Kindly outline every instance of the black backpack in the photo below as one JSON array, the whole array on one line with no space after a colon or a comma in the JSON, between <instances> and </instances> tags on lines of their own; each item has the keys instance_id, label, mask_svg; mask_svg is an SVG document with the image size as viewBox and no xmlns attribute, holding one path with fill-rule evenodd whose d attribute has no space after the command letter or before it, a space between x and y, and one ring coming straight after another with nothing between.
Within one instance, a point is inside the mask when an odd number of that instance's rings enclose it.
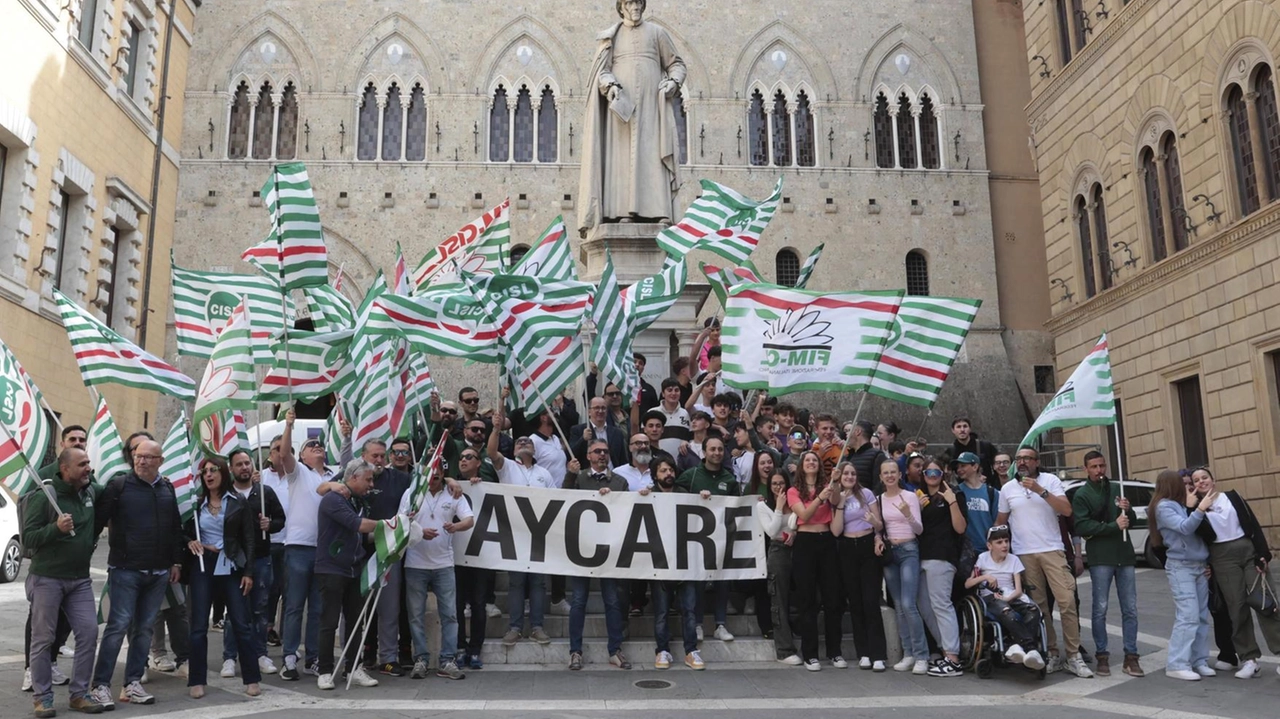
<instances>
[{"instance_id":1,"label":"black backpack","mask_svg":"<svg viewBox=\"0 0 1280 719\"><path fill-rule=\"evenodd\" d=\"M44 494L40 487L33 487L23 494L18 501L19 527L19 539L23 547L23 558L30 558L34 556L34 550L30 548L25 536L25 519L28 505L35 496ZM58 510L53 505L49 506L50 521L56 523L58 516ZM50 480L40 480L46 485Z\"/></svg>"}]
</instances>

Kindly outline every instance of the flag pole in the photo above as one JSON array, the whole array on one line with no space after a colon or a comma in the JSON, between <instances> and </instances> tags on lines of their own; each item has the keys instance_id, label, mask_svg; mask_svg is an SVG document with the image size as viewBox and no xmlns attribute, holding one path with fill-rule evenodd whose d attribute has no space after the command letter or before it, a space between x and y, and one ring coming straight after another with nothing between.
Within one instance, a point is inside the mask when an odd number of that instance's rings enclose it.
<instances>
[{"instance_id":1,"label":"flag pole","mask_svg":"<svg viewBox=\"0 0 1280 719\"><path fill-rule=\"evenodd\" d=\"M4 433L0 440L13 443L23 457L24 462L23 466L28 471L38 487L40 487L56 513L61 514L56 500L56 496L50 485L40 478L37 470L33 467L18 441L1 422L0 431ZM69 532L72 537L76 536L74 528Z\"/></svg>"},{"instance_id":2,"label":"flag pole","mask_svg":"<svg viewBox=\"0 0 1280 719\"><path fill-rule=\"evenodd\" d=\"M374 612L369 612L365 618L363 628L361 632L360 639L353 662L353 667L359 667L360 658L363 652L365 641L374 616ZM370 598L376 607L376 597L380 597L385 583L380 579L377 589L369 593ZM345 689L349 691L354 673L354 668L352 672L348 672L346 685ZM366 600L366 610L368 607L371 600ZM340 665L335 663L335 672Z\"/></svg>"},{"instance_id":3,"label":"flag pole","mask_svg":"<svg viewBox=\"0 0 1280 719\"><path fill-rule=\"evenodd\" d=\"M281 295L282 319L283 330L282 337L286 363L286 376L288 400L291 409L294 403L292 388L291 356L288 337L290 329L288 318L288 292L285 281L283 236L279 218L280 206L280 199L278 183L279 175L279 170L277 165L272 172L274 208L272 215L277 240L278 260L278 271ZM248 312L247 297L245 301L246 313ZM288 440L292 447L292 436Z\"/></svg>"},{"instance_id":4,"label":"flag pole","mask_svg":"<svg viewBox=\"0 0 1280 719\"><path fill-rule=\"evenodd\" d=\"M1123 456L1124 449L1123 440L1120 430L1120 424L1118 416L1116 420L1113 424L1113 430L1116 442L1116 454L1117 476L1119 484L1121 498L1125 498L1124 487L1124 479ZM1129 540L1129 532L1126 528L1123 532L1123 537L1126 542Z\"/></svg>"},{"instance_id":5,"label":"flag pole","mask_svg":"<svg viewBox=\"0 0 1280 719\"><path fill-rule=\"evenodd\" d=\"M917 431L914 436L915 438L919 438L925 427L930 418L931 418L933 409L930 407L925 417L922 421ZM886 451L888 448L882 448L882 451Z\"/></svg>"},{"instance_id":6,"label":"flag pole","mask_svg":"<svg viewBox=\"0 0 1280 719\"><path fill-rule=\"evenodd\" d=\"M335 674L342 665L347 652L351 645L352 641L355 637L355 628L361 626L368 612L370 603L379 592L381 588L381 582L379 582L379 586L376 591L371 589L361 611L356 620L356 627L349 628L348 636L347 640L335 661ZM363 644L363 635L360 642ZM349 690L349 683L347 687Z\"/></svg>"}]
</instances>

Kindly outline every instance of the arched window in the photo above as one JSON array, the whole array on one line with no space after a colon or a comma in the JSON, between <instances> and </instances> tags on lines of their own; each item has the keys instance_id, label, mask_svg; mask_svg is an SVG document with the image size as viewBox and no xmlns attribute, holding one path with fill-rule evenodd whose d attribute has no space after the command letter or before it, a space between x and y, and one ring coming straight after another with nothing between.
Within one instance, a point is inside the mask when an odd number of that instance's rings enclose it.
<instances>
[{"instance_id":1,"label":"arched window","mask_svg":"<svg viewBox=\"0 0 1280 719\"><path fill-rule=\"evenodd\" d=\"M1142 176L1147 205L1147 222L1152 242L1153 262L1159 262L1167 256L1166 236L1161 198L1159 173L1154 152L1150 147L1143 149L1141 156Z\"/></svg>"},{"instance_id":2,"label":"arched window","mask_svg":"<svg viewBox=\"0 0 1280 719\"><path fill-rule=\"evenodd\" d=\"M558 158L558 115L555 101L554 90L548 85L543 87L538 112L538 162L555 163Z\"/></svg>"},{"instance_id":3,"label":"arched window","mask_svg":"<svg viewBox=\"0 0 1280 719\"><path fill-rule=\"evenodd\" d=\"M912 113L911 102L904 92L899 98L898 102L896 122L897 131L898 167L910 169L917 167L915 118Z\"/></svg>"},{"instance_id":4,"label":"arched window","mask_svg":"<svg viewBox=\"0 0 1280 719\"><path fill-rule=\"evenodd\" d=\"M792 157L791 146L791 130L787 99L781 90L774 94L772 113L772 149L773 165L781 167L790 166Z\"/></svg>"},{"instance_id":5,"label":"arched window","mask_svg":"<svg viewBox=\"0 0 1280 719\"><path fill-rule=\"evenodd\" d=\"M789 287L794 287L799 279L800 267L800 262L797 254L792 249L782 249L777 254L775 260L776 280L778 285Z\"/></svg>"},{"instance_id":6,"label":"arched window","mask_svg":"<svg viewBox=\"0 0 1280 719\"><path fill-rule=\"evenodd\" d=\"M1183 198L1183 189L1180 166L1180 158L1176 142L1176 135L1172 132L1167 132L1161 142L1161 153L1164 158L1164 185L1167 201L1170 208L1172 223L1173 251L1177 252L1189 247L1189 235L1187 227L1187 213Z\"/></svg>"},{"instance_id":7,"label":"arched window","mask_svg":"<svg viewBox=\"0 0 1280 719\"><path fill-rule=\"evenodd\" d=\"M921 166L927 169L938 169L940 165L940 147L938 123L932 98L927 94L922 94L920 102L919 127L921 150Z\"/></svg>"},{"instance_id":8,"label":"arched window","mask_svg":"<svg viewBox=\"0 0 1280 719\"><path fill-rule=\"evenodd\" d=\"M1071 40L1070 10L1068 6L1068 0L1055 0L1057 35L1061 62L1064 67L1072 59L1073 48Z\"/></svg>"},{"instance_id":9,"label":"arched window","mask_svg":"<svg viewBox=\"0 0 1280 719\"><path fill-rule=\"evenodd\" d=\"M879 93L876 99L874 117L876 166L880 168L891 168L895 167L893 140L892 118L889 111L889 103L884 93Z\"/></svg>"},{"instance_id":10,"label":"arched window","mask_svg":"<svg viewBox=\"0 0 1280 719\"><path fill-rule=\"evenodd\" d=\"M293 82L288 82L284 89L279 110L276 132L276 158L282 160L291 160L296 157L297 145L298 111L296 88Z\"/></svg>"},{"instance_id":11,"label":"arched window","mask_svg":"<svg viewBox=\"0 0 1280 719\"><path fill-rule=\"evenodd\" d=\"M1094 184L1093 190L1094 234L1096 239L1097 261L1100 272L1102 290L1109 289L1113 283L1112 266L1109 249L1109 234L1107 226L1105 203L1102 184Z\"/></svg>"},{"instance_id":12,"label":"arched window","mask_svg":"<svg viewBox=\"0 0 1280 719\"><path fill-rule=\"evenodd\" d=\"M521 86L517 95L514 117L513 148L513 158L515 162L527 163L533 161L534 153L534 121L531 95L527 86Z\"/></svg>"},{"instance_id":13,"label":"arched window","mask_svg":"<svg viewBox=\"0 0 1280 719\"><path fill-rule=\"evenodd\" d=\"M681 93L677 91L671 97L677 135L676 148L677 162L682 165L688 164L688 120Z\"/></svg>"},{"instance_id":14,"label":"arched window","mask_svg":"<svg viewBox=\"0 0 1280 719\"><path fill-rule=\"evenodd\" d=\"M1076 224L1082 264L1083 285L1086 298L1092 297L1097 293L1097 289L1091 230L1086 197L1081 195L1076 198L1073 217Z\"/></svg>"},{"instance_id":15,"label":"arched window","mask_svg":"<svg viewBox=\"0 0 1280 719\"><path fill-rule=\"evenodd\" d=\"M506 89L500 84L495 91L489 119L489 159L493 162L506 162L509 158L510 128L510 115Z\"/></svg>"},{"instance_id":16,"label":"arched window","mask_svg":"<svg viewBox=\"0 0 1280 719\"><path fill-rule=\"evenodd\" d=\"M518 244L511 247L508 253L508 267L515 268L529 252L529 246L522 244Z\"/></svg>"},{"instance_id":17,"label":"arched window","mask_svg":"<svg viewBox=\"0 0 1280 719\"><path fill-rule=\"evenodd\" d=\"M271 93L270 83L264 83L261 87L258 95L253 125L253 132L252 155L254 159L271 159L273 146L273 134L275 119L275 108Z\"/></svg>"},{"instance_id":18,"label":"arched window","mask_svg":"<svg viewBox=\"0 0 1280 719\"><path fill-rule=\"evenodd\" d=\"M1258 182L1254 160L1249 115L1243 91L1240 86L1233 84L1229 89L1226 103L1228 131L1232 142L1233 160L1242 215L1248 215L1259 209L1260 205Z\"/></svg>"},{"instance_id":19,"label":"arched window","mask_svg":"<svg viewBox=\"0 0 1280 719\"><path fill-rule=\"evenodd\" d=\"M246 82L241 82L237 88L231 106L228 125L228 134L227 157L231 159L244 159L248 153L250 121L249 90Z\"/></svg>"},{"instance_id":20,"label":"arched window","mask_svg":"<svg viewBox=\"0 0 1280 719\"><path fill-rule=\"evenodd\" d=\"M405 159L411 161L425 161L427 140L427 115L425 101L425 92L420 83L415 83L411 93L407 115L405 149Z\"/></svg>"},{"instance_id":21,"label":"arched window","mask_svg":"<svg viewBox=\"0 0 1280 719\"><path fill-rule=\"evenodd\" d=\"M764 108L763 95L757 90L752 93L749 106L748 119L748 138L750 162L752 166L765 166L769 164L769 143L768 124Z\"/></svg>"},{"instance_id":22,"label":"arched window","mask_svg":"<svg viewBox=\"0 0 1280 719\"><path fill-rule=\"evenodd\" d=\"M1074 48L1077 53L1086 45L1086 32L1085 28L1087 21L1088 14L1084 9L1083 4L1083 0L1071 0L1071 18L1073 23L1074 35Z\"/></svg>"},{"instance_id":23,"label":"arched window","mask_svg":"<svg viewBox=\"0 0 1280 719\"><path fill-rule=\"evenodd\" d=\"M1269 197L1275 199L1280 188L1280 112L1277 107L1276 91L1271 68L1265 64L1260 66L1254 81L1257 111L1262 148L1263 163Z\"/></svg>"},{"instance_id":24,"label":"arched window","mask_svg":"<svg viewBox=\"0 0 1280 719\"><path fill-rule=\"evenodd\" d=\"M377 91L371 81L363 91L358 116L357 141L357 160L377 160L378 136L378 125L379 111L377 99Z\"/></svg>"},{"instance_id":25,"label":"arched window","mask_svg":"<svg viewBox=\"0 0 1280 719\"><path fill-rule=\"evenodd\" d=\"M795 115L796 135L796 165L810 167L816 166L816 150L815 123L809 98L803 90L797 94Z\"/></svg>"},{"instance_id":26,"label":"arched window","mask_svg":"<svg viewBox=\"0 0 1280 719\"><path fill-rule=\"evenodd\" d=\"M381 159L385 161L393 161L401 159L402 129L403 117L400 88L394 82L387 91L387 98L383 109L382 130Z\"/></svg>"},{"instance_id":27,"label":"arched window","mask_svg":"<svg viewBox=\"0 0 1280 719\"><path fill-rule=\"evenodd\" d=\"M929 296L929 285L928 262L923 253L917 250L913 250L907 253L905 263L907 287L906 294L912 296Z\"/></svg>"}]
</instances>

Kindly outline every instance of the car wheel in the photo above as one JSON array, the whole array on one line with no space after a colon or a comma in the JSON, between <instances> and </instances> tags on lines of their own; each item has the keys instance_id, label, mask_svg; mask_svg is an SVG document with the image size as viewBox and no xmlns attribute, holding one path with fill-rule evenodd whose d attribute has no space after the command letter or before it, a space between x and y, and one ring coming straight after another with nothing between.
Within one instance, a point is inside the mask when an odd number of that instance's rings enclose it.
<instances>
[{"instance_id":1,"label":"car wheel","mask_svg":"<svg viewBox=\"0 0 1280 719\"><path fill-rule=\"evenodd\" d=\"M0 582L7 583L14 581L18 577L21 567L23 556L22 546L15 537L9 541L0 560Z\"/></svg>"},{"instance_id":2,"label":"car wheel","mask_svg":"<svg viewBox=\"0 0 1280 719\"><path fill-rule=\"evenodd\" d=\"M1157 555L1154 548L1151 543L1150 534L1145 542L1144 555L1145 562L1148 567L1158 569L1163 568L1163 564Z\"/></svg>"}]
</instances>

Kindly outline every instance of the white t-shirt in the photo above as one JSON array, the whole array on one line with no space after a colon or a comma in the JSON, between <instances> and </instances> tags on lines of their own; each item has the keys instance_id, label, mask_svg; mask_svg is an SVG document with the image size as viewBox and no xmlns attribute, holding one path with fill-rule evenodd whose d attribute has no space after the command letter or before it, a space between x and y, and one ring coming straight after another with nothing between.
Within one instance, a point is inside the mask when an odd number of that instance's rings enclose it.
<instances>
[{"instance_id":1,"label":"white t-shirt","mask_svg":"<svg viewBox=\"0 0 1280 719\"><path fill-rule=\"evenodd\" d=\"M668 412L661 402L655 409L662 412L666 418L663 436L659 443L659 448L673 456L677 456L681 445L692 438L691 421L689 414L683 407L677 406L674 412Z\"/></svg>"},{"instance_id":2,"label":"white t-shirt","mask_svg":"<svg viewBox=\"0 0 1280 719\"><path fill-rule=\"evenodd\" d=\"M989 551L980 554L975 564L978 574L984 574L992 576L996 581L1002 595L1006 595L1015 589L1014 577L1026 569L1017 556L1011 553L1007 555L1002 562L996 563ZM984 597L992 597L994 593L985 585L980 585L979 594ZM1031 602L1025 591L1018 601Z\"/></svg>"},{"instance_id":3,"label":"white t-shirt","mask_svg":"<svg viewBox=\"0 0 1280 719\"><path fill-rule=\"evenodd\" d=\"M505 459L501 468L497 471L500 483L513 485L546 488L559 488L563 481L563 474L559 481L555 481L547 470L536 463L527 468L518 461Z\"/></svg>"},{"instance_id":4,"label":"white t-shirt","mask_svg":"<svg viewBox=\"0 0 1280 719\"><path fill-rule=\"evenodd\" d=\"M535 433L530 436L534 446L536 465L545 469L552 478L553 487L559 488L567 471L567 462L562 443L556 435L548 439L543 439L539 434Z\"/></svg>"},{"instance_id":5,"label":"white t-shirt","mask_svg":"<svg viewBox=\"0 0 1280 719\"><path fill-rule=\"evenodd\" d=\"M1044 498L1025 489L1018 480L1011 480L1002 487L999 500L999 512L1008 514L1012 540L1012 552L1018 555L1060 551L1064 551L1057 513ZM1061 482L1056 475L1041 472L1036 480L1040 487L1055 496L1064 497L1065 493Z\"/></svg>"},{"instance_id":6,"label":"white t-shirt","mask_svg":"<svg viewBox=\"0 0 1280 719\"><path fill-rule=\"evenodd\" d=\"M447 522L463 521L473 516L470 505L465 498L454 499L446 489L442 488L438 494L427 492L418 508L409 507L409 492L404 494L398 510L399 514L406 514L414 509L418 510L414 520L422 529L435 529L439 533L434 539L411 543L406 551L405 560L407 568L430 570L444 569L455 566L453 542L455 535L445 531L443 525Z\"/></svg>"},{"instance_id":7,"label":"white t-shirt","mask_svg":"<svg viewBox=\"0 0 1280 719\"><path fill-rule=\"evenodd\" d=\"M649 469L647 468L642 472L633 465L629 464L615 469L614 468L613 473L626 479L628 483L628 490L633 492L645 488L653 486Z\"/></svg>"},{"instance_id":8,"label":"white t-shirt","mask_svg":"<svg viewBox=\"0 0 1280 719\"><path fill-rule=\"evenodd\" d=\"M1206 514L1206 519L1216 535L1215 543L1222 543L1236 540L1244 537L1244 532L1237 513L1228 496L1223 492L1217 498Z\"/></svg>"},{"instance_id":9,"label":"white t-shirt","mask_svg":"<svg viewBox=\"0 0 1280 719\"><path fill-rule=\"evenodd\" d=\"M322 498L315 490L326 481L304 464L297 462L294 474L281 477L269 467L262 469L260 473L262 484L273 489L285 512L286 520L284 528L271 536L272 543L282 543L286 545L315 546L317 541L319 507Z\"/></svg>"},{"instance_id":10,"label":"white t-shirt","mask_svg":"<svg viewBox=\"0 0 1280 719\"><path fill-rule=\"evenodd\" d=\"M732 459L733 470L740 488L744 488L749 483L754 462L755 451L744 451L737 457Z\"/></svg>"}]
</instances>

